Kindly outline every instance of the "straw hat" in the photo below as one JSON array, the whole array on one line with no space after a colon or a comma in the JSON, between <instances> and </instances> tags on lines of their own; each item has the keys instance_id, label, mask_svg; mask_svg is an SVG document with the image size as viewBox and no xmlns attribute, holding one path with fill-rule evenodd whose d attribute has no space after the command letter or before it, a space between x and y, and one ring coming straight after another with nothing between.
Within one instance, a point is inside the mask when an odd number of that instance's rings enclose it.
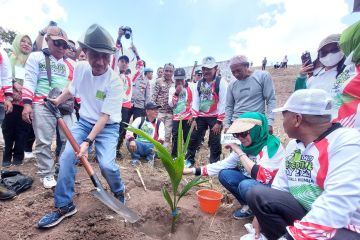
<instances>
[{"instance_id":1,"label":"straw hat","mask_svg":"<svg viewBox=\"0 0 360 240\"><path fill-rule=\"evenodd\" d=\"M226 133L232 134L234 133L238 133L247 131L254 127L255 125L262 126L262 122L260 120L248 118L238 118L240 119L236 119L229 128L227 132Z\"/></svg>"}]
</instances>

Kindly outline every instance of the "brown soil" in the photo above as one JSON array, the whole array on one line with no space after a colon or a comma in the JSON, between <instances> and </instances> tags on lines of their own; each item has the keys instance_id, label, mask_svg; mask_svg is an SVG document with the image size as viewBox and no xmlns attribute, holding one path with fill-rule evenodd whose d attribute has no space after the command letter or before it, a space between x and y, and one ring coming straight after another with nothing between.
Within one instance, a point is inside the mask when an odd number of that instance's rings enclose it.
<instances>
[{"instance_id":1,"label":"brown soil","mask_svg":"<svg viewBox=\"0 0 360 240\"><path fill-rule=\"evenodd\" d=\"M15 239L37 239L41 240L54 239L68 240L73 239L138 239L142 240L163 239L187 240L194 239L200 240L205 239L209 240L226 239L232 240L239 239L245 232L243 225L248 221L232 219L232 212L239 207L239 203L221 186L216 178L209 178L209 182L193 189L181 200L179 205L181 214L180 219L177 223L175 234L170 234L171 217L170 210L162 196L161 187L170 187L167 174L158 161L153 168L145 164L139 167L148 191L145 191L136 172L129 164L129 154L123 161L119 161L122 177L126 185L126 191L127 205L138 212L142 219L134 225L126 222L96 199L90 192L93 188L92 184L82 167L79 166L74 201L78 209L78 213L71 217L64 220L61 224L54 228L46 230L40 230L36 228L37 221L46 213L53 210L53 192L43 188L36 173L35 161L26 162L23 166L10 168L19 170L24 174L31 176L34 180L32 188L10 201L0 202L0 240ZM270 71L275 83L278 106L282 105L293 90L294 79L299 67L290 67L285 70ZM204 214L199 208L195 192L202 188L212 188L222 192L225 196L224 201L215 215ZM274 128L276 135L280 136L283 142L287 142L287 138L283 132L281 123L282 117L278 114ZM206 163L208 151L205 143L198 155L199 164ZM101 175L97 163L92 163L97 175ZM192 178L186 175L181 183L181 187ZM107 187L105 180L101 178L103 184ZM226 149L224 155L228 154Z\"/></svg>"}]
</instances>

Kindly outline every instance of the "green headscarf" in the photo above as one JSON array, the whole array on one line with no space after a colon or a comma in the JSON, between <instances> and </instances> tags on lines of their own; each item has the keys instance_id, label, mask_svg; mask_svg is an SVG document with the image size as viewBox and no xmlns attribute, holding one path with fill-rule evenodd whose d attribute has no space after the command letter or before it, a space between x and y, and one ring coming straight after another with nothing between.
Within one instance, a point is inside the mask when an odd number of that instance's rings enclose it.
<instances>
[{"instance_id":1,"label":"green headscarf","mask_svg":"<svg viewBox=\"0 0 360 240\"><path fill-rule=\"evenodd\" d=\"M342 32L339 44L342 50L346 56L348 56L353 52L352 60L355 64L356 65L360 65L360 21L358 21L350 26Z\"/></svg>"},{"instance_id":2,"label":"green headscarf","mask_svg":"<svg viewBox=\"0 0 360 240\"><path fill-rule=\"evenodd\" d=\"M14 74L16 65L20 66L24 66L28 57L30 53L29 54L25 54L21 51L20 47L20 43L23 38L25 37L29 38L31 43L31 38L27 35L19 34L17 34L12 44L12 50L9 56L12 67L13 73Z\"/></svg>"},{"instance_id":3,"label":"green headscarf","mask_svg":"<svg viewBox=\"0 0 360 240\"><path fill-rule=\"evenodd\" d=\"M246 112L248 113L241 114L239 118L247 118L259 120L262 122L262 126L255 125L254 127L250 129L250 134L252 142L251 146L244 147L246 146L240 145L240 146L244 153L255 156L262 150L264 146L267 146L269 159L270 158L275 155L280 145L280 139L273 135L269 134L268 123L266 116L258 112Z\"/></svg>"}]
</instances>

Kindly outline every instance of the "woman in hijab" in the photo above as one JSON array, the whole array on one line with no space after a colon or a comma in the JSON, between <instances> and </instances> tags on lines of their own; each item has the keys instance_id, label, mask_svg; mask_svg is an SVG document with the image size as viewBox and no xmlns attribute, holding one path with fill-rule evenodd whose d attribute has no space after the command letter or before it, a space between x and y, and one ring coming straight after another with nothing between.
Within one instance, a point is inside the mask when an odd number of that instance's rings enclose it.
<instances>
[{"instance_id":1,"label":"woman in hijab","mask_svg":"<svg viewBox=\"0 0 360 240\"><path fill-rule=\"evenodd\" d=\"M220 161L197 168L184 168L184 174L192 174L206 176L212 176L217 175L221 184L234 195L242 206L233 213L233 217L237 219L243 219L253 216L253 215L247 204L245 196L247 191L256 185L261 184L270 186L278 170L285 153L284 149L278 137L269 134L268 127L268 123L266 118L263 114L256 112L249 112L241 115L239 119L235 120L226 133L234 134L232 135L239 140L242 144L230 144L225 146L232 149L231 154L226 158Z\"/></svg>"},{"instance_id":2,"label":"woman in hijab","mask_svg":"<svg viewBox=\"0 0 360 240\"><path fill-rule=\"evenodd\" d=\"M25 141L31 126L26 123L22 120L22 116L23 105L21 95L22 87L25 76L25 72L24 67L27 59L32 49L32 43L30 37L27 35L18 34L15 38L12 45L12 51L9 57L11 63L13 76L13 111L5 116L2 128L5 144L5 149L3 157L3 167L9 167L12 163L12 159L14 165L21 165L24 158L24 151Z\"/></svg>"}]
</instances>

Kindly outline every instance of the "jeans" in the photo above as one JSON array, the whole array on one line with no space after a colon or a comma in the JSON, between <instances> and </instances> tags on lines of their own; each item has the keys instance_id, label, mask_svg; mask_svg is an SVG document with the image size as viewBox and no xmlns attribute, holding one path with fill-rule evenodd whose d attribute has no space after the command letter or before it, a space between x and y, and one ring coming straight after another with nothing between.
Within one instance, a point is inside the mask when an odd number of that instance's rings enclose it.
<instances>
[{"instance_id":1,"label":"jeans","mask_svg":"<svg viewBox=\"0 0 360 240\"><path fill-rule=\"evenodd\" d=\"M180 121L174 120L173 119L172 126L172 156L174 159L177 155L177 148L178 130ZM188 120L182 120L183 141L184 144L186 140L186 139L191 127L188 123Z\"/></svg>"},{"instance_id":2,"label":"jeans","mask_svg":"<svg viewBox=\"0 0 360 240\"><path fill-rule=\"evenodd\" d=\"M215 117L200 117L196 119L197 127L197 131L195 128L192 133L189 144L188 148L187 157L185 157L194 163L195 161L195 157L196 151L202 140L202 136L204 136L208 128L210 128L209 136L210 158L210 163L216 162L220 160L221 150L221 144L220 142L221 138L221 134L214 134L211 130L211 129L217 122L217 118Z\"/></svg>"},{"instance_id":3,"label":"jeans","mask_svg":"<svg viewBox=\"0 0 360 240\"><path fill-rule=\"evenodd\" d=\"M109 124L104 127L96 137L94 142L96 151L96 155L102 175L106 180L110 187L111 191L115 194L124 192L125 186L121 179L120 170L115 160L116 154L116 147L118 138L119 124ZM70 143L66 142L65 148L60 157L60 168L54 195L56 208L61 208L71 203L73 198L75 177L77 170L77 165L78 161L76 157L73 149ZM94 125L84 120L80 117L79 121L74 126L71 131L76 141L79 145L83 142L91 131Z\"/></svg>"},{"instance_id":4,"label":"jeans","mask_svg":"<svg viewBox=\"0 0 360 240\"><path fill-rule=\"evenodd\" d=\"M18 105L13 105L13 112L6 114L5 118L2 125L2 130L5 143L5 149L3 158L3 162L11 163L12 158L15 163L22 163L24 156L25 138L28 134L28 130L27 123L22 120L22 115L23 107Z\"/></svg>"},{"instance_id":5,"label":"jeans","mask_svg":"<svg viewBox=\"0 0 360 240\"><path fill-rule=\"evenodd\" d=\"M152 143L135 140L136 146L136 151L131 153L132 160L139 160L141 156L142 157L145 157L146 160L149 161L153 160L154 154L153 150L154 146ZM129 151L129 142L127 140L126 144Z\"/></svg>"},{"instance_id":6,"label":"jeans","mask_svg":"<svg viewBox=\"0 0 360 240\"><path fill-rule=\"evenodd\" d=\"M52 142L56 129L57 125L57 121L55 117L44 105L38 104L33 104L33 120L32 122L34 131L36 138L36 144L35 148L36 152L36 156L38 167L38 172L41 178L50 175L54 175L55 171L54 166L54 160L51 154L51 146ZM63 118L66 124L70 129L74 122L73 115L64 115ZM62 144L62 149L64 149L66 138L62 130L59 130L60 137Z\"/></svg>"},{"instance_id":7,"label":"jeans","mask_svg":"<svg viewBox=\"0 0 360 240\"><path fill-rule=\"evenodd\" d=\"M224 169L219 172L218 177L221 184L229 191L234 195L241 205L247 205L246 197L245 197L247 192L253 187L257 185L262 185L262 183L246 176L240 170L236 169Z\"/></svg>"},{"instance_id":8,"label":"jeans","mask_svg":"<svg viewBox=\"0 0 360 240\"><path fill-rule=\"evenodd\" d=\"M256 216L262 231L269 240L276 239L287 233L286 226L293 225L294 221L302 219L307 213L306 211L290 193L262 186L256 186L247 193L246 198L250 208ZM335 235L332 239L341 240L353 240L360 239L360 234L351 231L346 229L338 229Z\"/></svg>"}]
</instances>

